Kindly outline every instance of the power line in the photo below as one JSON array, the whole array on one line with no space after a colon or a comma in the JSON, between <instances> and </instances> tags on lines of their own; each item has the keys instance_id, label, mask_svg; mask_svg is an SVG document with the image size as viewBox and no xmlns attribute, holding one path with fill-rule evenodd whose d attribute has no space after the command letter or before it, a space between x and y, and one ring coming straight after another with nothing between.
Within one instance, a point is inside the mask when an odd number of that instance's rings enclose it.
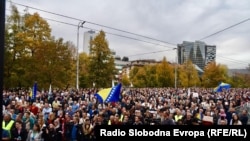
<instances>
[{"instance_id":1,"label":"power line","mask_svg":"<svg viewBox=\"0 0 250 141\"><path fill-rule=\"evenodd\" d=\"M147 41L131 37L129 37L127 36L114 33L104 31L106 32L104 33L111 35L125 38L133 40L142 42L155 45L169 48L174 48L172 47L160 44ZM51 21L56 22L63 24L69 25L72 26L76 26L76 27L79 25L69 23L56 20L48 18L44 18L43 16L43 18ZM92 28L84 26L81 28L89 29L95 31L101 31L93 28Z\"/></svg>"},{"instance_id":2,"label":"power line","mask_svg":"<svg viewBox=\"0 0 250 141\"><path fill-rule=\"evenodd\" d=\"M96 23L89 21L84 20L72 17L61 14L60 14L53 12L52 12L45 10L37 8L22 4L14 2L8 1L8 2L21 6L28 8L29 8L43 12L55 15L66 18L79 21L85 21L87 23L94 25L103 27L114 30L125 33L133 35L138 36L152 40L160 42L167 44L176 46L176 44L164 41L150 37L142 35L135 33L134 33L120 29L104 25Z\"/></svg>"},{"instance_id":3,"label":"power line","mask_svg":"<svg viewBox=\"0 0 250 141\"><path fill-rule=\"evenodd\" d=\"M223 58L234 61L238 62L247 63L245 64L250 64L250 62L247 62L234 59L226 57L219 55L217 55L218 57Z\"/></svg>"},{"instance_id":4,"label":"power line","mask_svg":"<svg viewBox=\"0 0 250 141\"><path fill-rule=\"evenodd\" d=\"M240 64L248 65L250 63L248 63L241 61L237 61L230 59L225 58L221 56L216 57L219 58L223 60L225 60L229 62Z\"/></svg>"},{"instance_id":5,"label":"power line","mask_svg":"<svg viewBox=\"0 0 250 141\"><path fill-rule=\"evenodd\" d=\"M159 45L161 44L158 44L142 40L126 36L112 33L106 32L104 33L108 34L121 37L130 39L139 41L148 43L150 44ZM248 64L250 63L238 60L233 59L219 55L216 56L220 58L223 60L225 60L233 63ZM172 51L174 49L169 49L167 50L162 50L149 52L136 54L132 55L128 55L128 57L137 56L151 54L164 52L168 51ZM59 23L68 25L72 26L77 27L78 25L66 22L56 20L48 18L42 17L43 18L47 20ZM83 28L92 30L96 31L100 31L99 30L87 27L83 27ZM167 46L165 46L161 45L161 46L165 47L169 47ZM7 10L9 10L8 8ZM171 48L170 46L169 48Z\"/></svg>"},{"instance_id":6,"label":"power line","mask_svg":"<svg viewBox=\"0 0 250 141\"><path fill-rule=\"evenodd\" d=\"M131 55L126 56L128 57L136 56L143 55L150 54L163 52L168 51L172 51L174 49L167 49L169 50L164 50L151 52L143 53Z\"/></svg>"},{"instance_id":7,"label":"power line","mask_svg":"<svg viewBox=\"0 0 250 141\"><path fill-rule=\"evenodd\" d=\"M235 24L223 29L218 31L214 33L204 37L200 39L200 41L208 38L215 35L220 33L224 31L239 25L246 22L250 20L250 18L248 18Z\"/></svg>"},{"instance_id":8,"label":"power line","mask_svg":"<svg viewBox=\"0 0 250 141\"><path fill-rule=\"evenodd\" d=\"M153 40L158 41L160 42L169 44L177 46L176 45L176 44L171 43L163 41L149 37L145 36L130 32L122 30L107 26L91 22L87 21L84 22L95 25L100 26L111 29L126 33L142 37ZM83 20L72 17L67 16L44 10L36 8L21 4L13 2L10 2L17 5L24 6L24 7L33 9L44 12L52 14L66 18L67 18L75 20L81 21ZM229 29L239 25L250 20L250 18L249 18L230 26L226 28L209 35L202 38L199 40L203 40L213 36L222 32ZM126 36L113 33L105 32L106 33L112 35L126 38L134 40L139 41L156 45L170 48L174 49L174 47L165 46L160 44L150 42L143 40L138 39ZM157 53L167 51L169 50L159 50L161 51L156 51L145 53L137 54L133 55L129 55L132 56L148 54ZM55 20L47 18L44 18L55 22L56 22L73 26L77 26L77 25L65 22ZM86 27L84 27L82 28L94 30L97 31L101 31L92 28ZM224 58L221 56L220 56L220 57ZM228 57L227 59L229 59ZM245 61L244 63L246 63Z\"/></svg>"},{"instance_id":9,"label":"power line","mask_svg":"<svg viewBox=\"0 0 250 141\"><path fill-rule=\"evenodd\" d=\"M155 43L139 39L127 36L114 33L104 31L106 32L104 33L111 35L125 38L133 40L142 42L155 45L158 46L160 46L168 48L173 48L173 47L168 46L157 43ZM77 27L78 25L67 22L65 22L61 21L48 18L42 17L43 18L47 20L63 24L72 26ZM81 28L89 29L94 31L98 31L99 32L100 30L95 29L88 27L84 26ZM8 9L6 9L10 11L12 10Z\"/></svg>"},{"instance_id":10,"label":"power line","mask_svg":"<svg viewBox=\"0 0 250 141\"><path fill-rule=\"evenodd\" d=\"M218 31L214 33L204 37L200 39L200 41L208 38L220 33L234 27L246 22L250 20L250 18L249 18L247 19L246 19L242 21L230 26ZM237 60L239 62L241 62L249 64L249 63ZM224 57L225 59L229 59L229 58ZM222 56L218 56L220 57L224 58ZM233 59L231 59L231 60L235 60ZM152 53L154 53L153 51Z\"/></svg>"}]
</instances>

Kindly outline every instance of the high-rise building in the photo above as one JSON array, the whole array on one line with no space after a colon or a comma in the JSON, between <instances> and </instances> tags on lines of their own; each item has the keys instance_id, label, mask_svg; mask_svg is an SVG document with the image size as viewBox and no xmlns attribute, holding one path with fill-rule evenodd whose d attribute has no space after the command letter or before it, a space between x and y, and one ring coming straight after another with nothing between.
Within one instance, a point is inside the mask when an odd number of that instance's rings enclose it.
<instances>
[{"instance_id":1,"label":"high-rise building","mask_svg":"<svg viewBox=\"0 0 250 141\"><path fill-rule=\"evenodd\" d=\"M95 31L91 30L90 31L84 32L84 39L83 48L83 52L86 52L84 53L89 54L90 52L90 41L92 41L97 35L97 33Z\"/></svg>"},{"instance_id":2,"label":"high-rise building","mask_svg":"<svg viewBox=\"0 0 250 141\"><path fill-rule=\"evenodd\" d=\"M183 43L177 45L178 50L178 62L179 64L183 64L185 62L189 60L191 60L193 64L197 65L199 68L203 70L204 68L209 62L214 61L215 61L216 53L216 46L212 45L206 45L205 42L197 41L193 42L183 41Z\"/></svg>"}]
</instances>

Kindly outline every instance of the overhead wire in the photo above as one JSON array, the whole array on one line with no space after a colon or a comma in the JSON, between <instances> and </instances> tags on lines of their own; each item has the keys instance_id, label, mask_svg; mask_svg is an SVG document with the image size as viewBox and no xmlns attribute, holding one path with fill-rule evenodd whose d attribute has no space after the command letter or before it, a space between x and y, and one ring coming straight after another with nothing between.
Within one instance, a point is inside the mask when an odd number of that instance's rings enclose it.
<instances>
[{"instance_id":1,"label":"overhead wire","mask_svg":"<svg viewBox=\"0 0 250 141\"><path fill-rule=\"evenodd\" d=\"M250 18L246 18L248 19L245 19L237 23L225 28L220 30L216 32L206 36L198 40L200 40L201 41L215 35L227 30L239 25L244 23L250 20Z\"/></svg>"},{"instance_id":2,"label":"overhead wire","mask_svg":"<svg viewBox=\"0 0 250 141\"><path fill-rule=\"evenodd\" d=\"M176 46L177 45L169 42L168 42L156 39L142 35L141 35L127 31L111 27L107 26L92 22L84 20L87 23L103 27L118 31L129 34L138 36L149 39L164 43ZM83 20L76 18L60 14L52 12L37 8L22 4L10 1L7 1L14 4L28 8L29 8L43 12L59 16L66 18L72 19L74 20L83 21ZM250 20L250 18L248 18L244 20L230 26L216 32L206 36L198 40L201 41L211 37L222 32L239 25L246 22ZM156 45L161 46L162 46L174 49L176 47L171 47L162 45L160 44L154 43L139 39L122 35L113 33L105 32L105 33L116 36L123 37L125 38L134 40L139 41ZM44 18L55 22L57 22L73 26L77 26L79 25L72 24L65 22L59 21L52 19ZM140 55L154 53L163 52L168 50L160 50L158 51L149 52L145 53L137 54L135 55ZM86 27L82 27L84 28L93 30L97 31L101 31L92 28ZM132 56L136 56L134 55L129 55ZM229 60L228 57L227 59Z\"/></svg>"},{"instance_id":3,"label":"overhead wire","mask_svg":"<svg viewBox=\"0 0 250 141\"><path fill-rule=\"evenodd\" d=\"M157 53L169 51L172 51L174 49L169 49L167 50L163 50L151 52L142 53L130 55L126 56L128 57L137 56L149 54Z\"/></svg>"},{"instance_id":4,"label":"overhead wire","mask_svg":"<svg viewBox=\"0 0 250 141\"><path fill-rule=\"evenodd\" d=\"M119 34L108 32L105 31L105 33L111 35L125 38L137 41L146 43L158 46L160 46L168 48L174 48L166 45L163 45L161 44L148 41L140 39L127 36ZM60 20L55 20L50 18L42 17L43 18L49 21L55 22L68 25L76 27L78 27L78 26L77 24L73 24L68 22L58 21ZM84 26L81 27L87 29L95 31L98 31L99 33L100 30Z\"/></svg>"},{"instance_id":5,"label":"overhead wire","mask_svg":"<svg viewBox=\"0 0 250 141\"><path fill-rule=\"evenodd\" d=\"M106 32L104 33L111 35L125 38L133 40L142 42L155 45L169 48L174 48L169 46L168 46L157 43L150 42L145 40L142 40L140 39L127 36L114 33L104 31ZM79 25L64 22L48 18L44 18L50 21L56 22L69 25L74 26L78 27L77 26ZM100 30L84 26L81 27L83 28L95 31L100 31Z\"/></svg>"},{"instance_id":6,"label":"overhead wire","mask_svg":"<svg viewBox=\"0 0 250 141\"><path fill-rule=\"evenodd\" d=\"M9 1L7 1L16 5L22 6L28 8L29 8L43 12L51 14L62 17L74 20L81 21L85 21L86 23L102 27L114 30L125 33L141 37L156 41L171 45L176 46L176 44L165 41L164 41L150 37L142 35L128 31L116 28L109 26L104 25L89 21L77 18L71 17L72 16L68 16L61 14L57 14L59 13L52 12L45 10L41 9L26 5L15 2Z\"/></svg>"}]
</instances>

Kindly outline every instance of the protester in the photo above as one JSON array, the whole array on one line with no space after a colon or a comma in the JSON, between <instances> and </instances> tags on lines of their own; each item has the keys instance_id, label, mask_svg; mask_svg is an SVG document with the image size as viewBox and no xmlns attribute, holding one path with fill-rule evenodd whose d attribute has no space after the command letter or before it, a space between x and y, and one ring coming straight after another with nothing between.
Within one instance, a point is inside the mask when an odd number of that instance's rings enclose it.
<instances>
[{"instance_id":1,"label":"protester","mask_svg":"<svg viewBox=\"0 0 250 141\"><path fill-rule=\"evenodd\" d=\"M51 93L47 92L39 92L33 100L29 99L30 93L26 90L22 89L17 91L11 90L5 90L3 98L3 111L4 117L2 131L2 140L17 139L19 135L22 140L32 141L33 135L39 132L39 127L41 128L40 133L40 137L37 135L34 136L37 140L52 141L60 140L65 141L81 141L94 139L94 128L99 125L150 125L228 125L249 125L249 106L250 89L244 88L224 90L221 92L214 92L213 89L195 88L122 88L121 94L119 102L101 103L93 96L99 90L91 88L89 89L80 89L77 91L72 89L60 90L55 90Z\"/></svg>"},{"instance_id":2,"label":"protester","mask_svg":"<svg viewBox=\"0 0 250 141\"><path fill-rule=\"evenodd\" d=\"M40 127L40 125L38 124L34 124L33 129L29 131L27 139L27 141L41 141L42 139L42 135L41 137L42 133Z\"/></svg>"}]
</instances>

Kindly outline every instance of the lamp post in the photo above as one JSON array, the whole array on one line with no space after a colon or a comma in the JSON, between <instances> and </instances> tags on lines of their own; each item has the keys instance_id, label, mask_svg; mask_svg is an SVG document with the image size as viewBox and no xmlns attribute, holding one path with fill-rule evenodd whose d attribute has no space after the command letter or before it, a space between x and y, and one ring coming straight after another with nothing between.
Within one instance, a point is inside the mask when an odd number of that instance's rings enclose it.
<instances>
[{"instance_id":1,"label":"lamp post","mask_svg":"<svg viewBox=\"0 0 250 141\"><path fill-rule=\"evenodd\" d=\"M76 89L79 90L79 28L82 27L84 26L82 25L86 22L84 21L82 21L78 23L77 32L77 45L76 58L77 56L76 61L77 59L76 66Z\"/></svg>"},{"instance_id":2,"label":"lamp post","mask_svg":"<svg viewBox=\"0 0 250 141\"><path fill-rule=\"evenodd\" d=\"M175 63L176 61L175 66L175 88L177 88L177 71L178 57L178 49L176 48L173 49L176 50L176 56Z\"/></svg>"}]
</instances>

